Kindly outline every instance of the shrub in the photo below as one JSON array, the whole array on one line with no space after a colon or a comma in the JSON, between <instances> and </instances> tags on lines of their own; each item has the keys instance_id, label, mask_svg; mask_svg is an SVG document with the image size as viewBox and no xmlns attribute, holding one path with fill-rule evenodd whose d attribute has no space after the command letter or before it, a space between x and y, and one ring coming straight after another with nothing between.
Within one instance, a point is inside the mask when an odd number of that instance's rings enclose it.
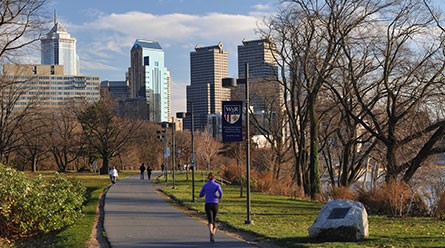
<instances>
[{"instance_id":1,"label":"shrub","mask_svg":"<svg viewBox=\"0 0 445 248\"><path fill-rule=\"evenodd\" d=\"M386 200L389 207L391 217L392 216L402 216L405 208L409 203L412 196L408 185L402 181L396 180L392 180L382 186L381 193L382 198Z\"/></svg>"},{"instance_id":2,"label":"shrub","mask_svg":"<svg viewBox=\"0 0 445 248\"><path fill-rule=\"evenodd\" d=\"M335 200L341 199L352 200L356 201L357 199L357 195L347 187L332 187L330 193L330 197Z\"/></svg>"},{"instance_id":3,"label":"shrub","mask_svg":"<svg viewBox=\"0 0 445 248\"><path fill-rule=\"evenodd\" d=\"M234 184L244 184L245 178L245 167L240 165L236 165L232 163L225 166L221 166L219 172L220 176Z\"/></svg>"},{"instance_id":4,"label":"shrub","mask_svg":"<svg viewBox=\"0 0 445 248\"><path fill-rule=\"evenodd\" d=\"M82 207L85 200L85 195L86 189L77 181L71 180L60 174L56 173L54 177L48 179L44 179L40 176L33 178L26 178L22 172L18 172L10 168L0 165L0 180L2 183L0 186L0 237L12 239L23 237L27 237L62 229L64 227L73 223L81 214Z\"/></svg>"},{"instance_id":5,"label":"shrub","mask_svg":"<svg viewBox=\"0 0 445 248\"><path fill-rule=\"evenodd\" d=\"M408 215L423 216L428 214L428 207L419 195L412 190L410 186L403 181L393 180L382 185L380 188L370 191L360 188L357 190L358 194L358 200L366 206L368 213L375 214L383 214L391 216L400 216Z\"/></svg>"},{"instance_id":6,"label":"shrub","mask_svg":"<svg viewBox=\"0 0 445 248\"><path fill-rule=\"evenodd\" d=\"M26 202L27 196L31 190L32 186L30 182L26 178L23 173L17 172L13 169L0 165L0 233L0 237L7 237L16 234L20 233L22 228L24 228L21 224L22 220L15 215L20 214L21 210L19 206Z\"/></svg>"},{"instance_id":7,"label":"shrub","mask_svg":"<svg viewBox=\"0 0 445 248\"><path fill-rule=\"evenodd\" d=\"M303 196L301 190L297 189L295 183L290 176L283 176L279 179L274 178L272 172L259 172L252 169L250 180L251 190L279 195L284 195L292 197L299 197ZM225 166L220 167L219 174L224 178L230 181L234 184L239 185L245 185L245 167L243 166L236 165L232 163Z\"/></svg>"},{"instance_id":8,"label":"shrub","mask_svg":"<svg viewBox=\"0 0 445 248\"><path fill-rule=\"evenodd\" d=\"M440 194L440 196L439 201L437 202L436 213L435 211L435 216L441 218L441 219L445 218L445 191Z\"/></svg>"}]
</instances>

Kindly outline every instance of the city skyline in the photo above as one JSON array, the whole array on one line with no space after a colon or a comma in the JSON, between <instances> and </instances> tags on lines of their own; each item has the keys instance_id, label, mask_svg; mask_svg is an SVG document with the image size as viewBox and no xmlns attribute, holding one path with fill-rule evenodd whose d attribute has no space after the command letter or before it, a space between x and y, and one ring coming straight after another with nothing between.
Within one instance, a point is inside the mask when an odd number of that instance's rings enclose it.
<instances>
[{"instance_id":1,"label":"city skyline","mask_svg":"<svg viewBox=\"0 0 445 248\"><path fill-rule=\"evenodd\" d=\"M80 74L99 75L101 80L120 81L125 79L125 73L130 65L130 51L135 39L155 40L163 44L167 65L171 73L171 113L186 111L186 85L190 84L189 55L196 45L207 46L222 42L229 55L229 77L237 77L237 46L241 44L243 39L252 40L260 38L255 32L262 23L263 18L275 13L280 4L279 0L257 0L253 1L223 0L158 0L148 1L128 0L124 1L110 0L105 5L103 1L95 0L84 0L72 1L50 0L48 7L48 16L52 19L53 11L57 10L57 18L66 28L71 35L77 39L77 51L81 63ZM433 0L432 4L444 10L445 3L438 0ZM39 63L40 58L36 57L31 63ZM49 23L47 29L50 30L53 23Z\"/></svg>"},{"instance_id":2,"label":"city skyline","mask_svg":"<svg viewBox=\"0 0 445 248\"><path fill-rule=\"evenodd\" d=\"M72 36L77 39L77 51L81 63L80 74L99 75L101 80L120 81L125 80L125 74L130 64L130 52L135 39L155 40L162 44L165 54L166 66L171 73L171 113L186 111L186 86L190 84L190 54L196 45L207 46L216 44L221 41L224 45L224 49L229 51L229 76L237 77L237 46L241 44L244 38L251 40L259 38L255 33L255 29L260 25L263 17L268 15L277 8L278 1L267 0L251 1L237 1L233 0L219 1L191 0L186 1L178 0L160 0L143 2L131 0L125 2L112 0L106 5L99 1L90 1L82 0L74 2L55 0L50 2L48 12L50 16L56 10L58 19ZM52 22L47 29L51 29Z\"/></svg>"}]
</instances>

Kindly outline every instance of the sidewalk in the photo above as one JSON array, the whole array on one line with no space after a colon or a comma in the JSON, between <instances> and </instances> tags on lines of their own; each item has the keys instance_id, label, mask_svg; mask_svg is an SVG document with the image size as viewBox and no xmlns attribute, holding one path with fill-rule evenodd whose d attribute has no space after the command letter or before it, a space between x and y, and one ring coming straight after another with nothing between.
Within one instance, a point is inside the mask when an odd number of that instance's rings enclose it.
<instances>
[{"instance_id":1,"label":"sidewalk","mask_svg":"<svg viewBox=\"0 0 445 248\"><path fill-rule=\"evenodd\" d=\"M244 242L231 237L220 231L216 234L214 244L209 243L209 234L207 225L181 212L164 201L156 190L155 185L153 185L146 180L143 181L139 179L139 174L122 179L108 190L105 201L104 214L105 212L104 225L107 237L112 247L120 248L121 247L255 247Z\"/></svg>"}]
</instances>

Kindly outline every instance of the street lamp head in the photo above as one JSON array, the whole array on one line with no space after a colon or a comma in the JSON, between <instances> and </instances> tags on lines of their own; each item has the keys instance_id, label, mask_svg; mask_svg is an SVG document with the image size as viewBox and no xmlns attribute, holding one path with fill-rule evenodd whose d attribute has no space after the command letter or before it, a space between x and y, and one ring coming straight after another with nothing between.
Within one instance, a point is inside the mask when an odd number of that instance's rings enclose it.
<instances>
[{"instance_id":1,"label":"street lamp head","mask_svg":"<svg viewBox=\"0 0 445 248\"><path fill-rule=\"evenodd\" d=\"M237 86L237 79L235 78L223 78L222 81L222 87L227 88L236 88Z\"/></svg>"},{"instance_id":2,"label":"street lamp head","mask_svg":"<svg viewBox=\"0 0 445 248\"><path fill-rule=\"evenodd\" d=\"M162 122L161 124L162 128L169 128L169 124L171 123L168 122Z\"/></svg>"},{"instance_id":3,"label":"street lamp head","mask_svg":"<svg viewBox=\"0 0 445 248\"><path fill-rule=\"evenodd\" d=\"M176 115L177 118L182 119L187 117L187 113L185 112L177 112Z\"/></svg>"}]
</instances>

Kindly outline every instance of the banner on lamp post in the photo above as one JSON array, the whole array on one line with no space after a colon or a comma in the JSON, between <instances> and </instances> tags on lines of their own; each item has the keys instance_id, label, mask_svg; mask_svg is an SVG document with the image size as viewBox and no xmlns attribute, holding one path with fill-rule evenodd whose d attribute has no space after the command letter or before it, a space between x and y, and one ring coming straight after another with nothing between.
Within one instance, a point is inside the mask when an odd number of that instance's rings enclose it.
<instances>
[{"instance_id":1,"label":"banner on lamp post","mask_svg":"<svg viewBox=\"0 0 445 248\"><path fill-rule=\"evenodd\" d=\"M223 113L222 118L222 136L223 142L230 142L241 141L243 140L242 129L242 101L223 101L222 104Z\"/></svg>"}]
</instances>

